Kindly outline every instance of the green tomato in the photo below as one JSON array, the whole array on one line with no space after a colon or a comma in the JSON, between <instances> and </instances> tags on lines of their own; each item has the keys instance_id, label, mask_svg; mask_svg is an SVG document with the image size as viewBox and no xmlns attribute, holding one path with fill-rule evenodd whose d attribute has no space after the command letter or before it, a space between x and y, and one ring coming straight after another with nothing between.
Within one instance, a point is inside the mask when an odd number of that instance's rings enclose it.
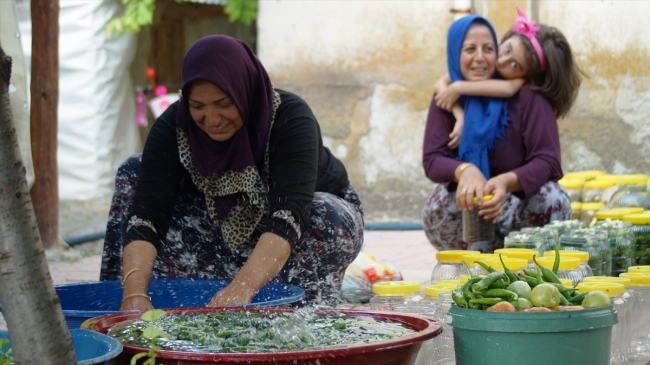
<instances>
[{"instance_id":1,"label":"green tomato","mask_svg":"<svg viewBox=\"0 0 650 365\"><path fill-rule=\"evenodd\" d=\"M585 309L592 308L597 308L611 306L612 304L610 299L608 295L603 292L599 290L595 290L588 293L583 300L582 305Z\"/></svg>"},{"instance_id":2,"label":"green tomato","mask_svg":"<svg viewBox=\"0 0 650 365\"><path fill-rule=\"evenodd\" d=\"M528 309L533 307L532 303L527 299L525 298L520 297L515 301L511 302L516 309L519 310L523 310Z\"/></svg>"},{"instance_id":3,"label":"green tomato","mask_svg":"<svg viewBox=\"0 0 650 365\"><path fill-rule=\"evenodd\" d=\"M531 293L531 288L527 282L523 281L513 281L506 289L515 292L518 296L520 298L530 299Z\"/></svg>"},{"instance_id":4,"label":"green tomato","mask_svg":"<svg viewBox=\"0 0 650 365\"><path fill-rule=\"evenodd\" d=\"M551 308L560 305L560 298L562 295L556 287L552 285L547 283L543 283L538 285L533 288L531 293L530 300L533 305L537 307L542 307Z\"/></svg>"}]
</instances>

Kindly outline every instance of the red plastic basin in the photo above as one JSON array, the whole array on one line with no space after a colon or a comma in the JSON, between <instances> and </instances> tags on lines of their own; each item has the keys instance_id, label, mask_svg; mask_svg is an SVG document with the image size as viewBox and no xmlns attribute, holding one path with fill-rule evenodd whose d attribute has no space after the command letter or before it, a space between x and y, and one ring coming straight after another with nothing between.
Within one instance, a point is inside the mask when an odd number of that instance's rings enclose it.
<instances>
[{"instance_id":1,"label":"red plastic basin","mask_svg":"<svg viewBox=\"0 0 650 365\"><path fill-rule=\"evenodd\" d=\"M390 365L409 365L414 363L423 342L436 336L442 332L441 324L434 319L426 317L401 313L348 310L320 310L316 313L341 313L351 316L370 316L378 320L402 323L417 332L404 337L367 344L331 349L266 353L202 353L179 351L162 350L157 353L156 364L170 365L189 364L246 364L305 365L309 364L318 365L346 364L351 365L371 365L375 364ZM110 314L94 318L85 323L85 327L106 334L109 328L122 322L140 319L141 313L131 312ZM255 312L270 312L274 313L295 311L295 308L193 308L177 309L164 309L169 314L194 314L216 312L244 311ZM111 365L129 364L133 354L147 352L148 348L123 344L123 353L110 362Z\"/></svg>"}]
</instances>

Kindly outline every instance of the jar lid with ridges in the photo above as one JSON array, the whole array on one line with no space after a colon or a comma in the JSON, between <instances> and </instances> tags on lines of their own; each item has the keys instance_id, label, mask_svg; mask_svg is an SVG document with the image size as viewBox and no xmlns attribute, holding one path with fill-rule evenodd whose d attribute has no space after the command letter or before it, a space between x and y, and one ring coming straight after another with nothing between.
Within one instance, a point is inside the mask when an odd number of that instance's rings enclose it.
<instances>
[{"instance_id":1,"label":"jar lid with ridges","mask_svg":"<svg viewBox=\"0 0 650 365\"><path fill-rule=\"evenodd\" d=\"M614 220L621 220L624 215L629 214L627 211L614 210L610 209L611 210L601 210L597 211L595 215L598 220L605 220L609 218L609 219Z\"/></svg>"},{"instance_id":2,"label":"jar lid with ridges","mask_svg":"<svg viewBox=\"0 0 650 365\"><path fill-rule=\"evenodd\" d=\"M533 256L539 256L539 252L535 250L531 249L523 248L504 248L495 250L495 254L502 254L503 257L509 257L525 259L532 262Z\"/></svg>"},{"instance_id":3,"label":"jar lid with ridges","mask_svg":"<svg viewBox=\"0 0 650 365\"><path fill-rule=\"evenodd\" d=\"M622 295L624 293L625 289L624 285L619 283L607 282L582 282L577 285L577 289L579 293L588 292L592 291L597 290L601 291L608 295L610 298Z\"/></svg>"},{"instance_id":4,"label":"jar lid with ridges","mask_svg":"<svg viewBox=\"0 0 650 365\"><path fill-rule=\"evenodd\" d=\"M515 258L507 257L508 258L503 258L503 264L501 262L501 260L492 258L483 262L487 265L498 271L503 271L504 269L503 265L504 263L506 267L511 270L517 270L525 268L528 266L528 260L519 258Z\"/></svg>"},{"instance_id":5,"label":"jar lid with ridges","mask_svg":"<svg viewBox=\"0 0 650 365\"><path fill-rule=\"evenodd\" d=\"M582 188L585 182L584 180L570 178L572 179L561 179L557 182L566 189L577 189Z\"/></svg>"},{"instance_id":6,"label":"jar lid with ridges","mask_svg":"<svg viewBox=\"0 0 650 365\"><path fill-rule=\"evenodd\" d=\"M491 258L498 258L498 255L494 254L482 254L478 253L480 254L472 254L464 255L462 258L467 264L471 266L471 265L475 264L476 261L480 261L482 262Z\"/></svg>"},{"instance_id":7,"label":"jar lid with ridges","mask_svg":"<svg viewBox=\"0 0 650 365\"><path fill-rule=\"evenodd\" d=\"M418 294L421 290L421 286L419 282L413 281L385 281L373 284L372 289L373 293L377 294L381 296L406 296Z\"/></svg>"},{"instance_id":8,"label":"jar lid with ridges","mask_svg":"<svg viewBox=\"0 0 650 365\"><path fill-rule=\"evenodd\" d=\"M478 252L480 251L462 250L448 250L444 251L436 251L436 260L443 263L461 263L462 257L470 252Z\"/></svg>"},{"instance_id":9,"label":"jar lid with ridges","mask_svg":"<svg viewBox=\"0 0 650 365\"><path fill-rule=\"evenodd\" d=\"M597 211L603 208L604 207L604 203L602 202L583 202L581 208L582 211Z\"/></svg>"},{"instance_id":10,"label":"jar lid with ridges","mask_svg":"<svg viewBox=\"0 0 650 365\"><path fill-rule=\"evenodd\" d=\"M588 261L589 257L589 253L585 251L571 250L560 250L558 251L560 255L560 256L577 257L579 260L584 261ZM550 257L554 258L556 254L554 250L550 250L552 251L547 251L544 253L544 257Z\"/></svg>"},{"instance_id":11,"label":"jar lid with ridges","mask_svg":"<svg viewBox=\"0 0 650 365\"><path fill-rule=\"evenodd\" d=\"M581 261L578 257L570 256L564 256L560 255L560 260L558 270L568 270L579 269ZM555 257L545 256L547 257L541 257L537 259L537 262L543 266L550 269L554 266Z\"/></svg>"},{"instance_id":12,"label":"jar lid with ridges","mask_svg":"<svg viewBox=\"0 0 650 365\"><path fill-rule=\"evenodd\" d=\"M623 277L600 276L589 276L583 278L583 282L612 282L616 283L623 284L625 288L629 287L631 284L631 279Z\"/></svg>"},{"instance_id":13,"label":"jar lid with ridges","mask_svg":"<svg viewBox=\"0 0 650 365\"><path fill-rule=\"evenodd\" d=\"M431 284L434 286L450 286L454 287L460 284L460 280L458 279L447 279L443 280L439 280Z\"/></svg>"},{"instance_id":14,"label":"jar lid with ridges","mask_svg":"<svg viewBox=\"0 0 650 365\"><path fill-rule=\"evenodd\" d=\"M650 215L647 215L643 213L637 213L635 214L630 214L624 215L622 219L631 223L635 225L646 225L650 224Z\"/></svg>"},{"instance_id":15,"label":"jar lid with ridges","mask_svg":"<svg viewBox=\"0 0 650 365\"><path fill-rule=\"evenodd\" d=\"M605 189L611 187L615 185L615 182L611 180L603 180L597 179L595 180L587 181L584 183L584 187L590 189Z\"/></svg>"},{"instance_id":16,"label":"jar lid with ridges","mask_svg":"<svg viewBox=\"0 0 650 365\"><path fill-rule=\"evenodd\" d=\"M618 184L621 185L647 185L648 181L648 175L640 174L632 174L628 175L620 175Z\"/></svg>"},{"instance_id":17,"label":"jar lid with ridges","mask_svg":"<svg viewBox=\"0 0 650 365\"><path fill-rule=\"evenodd\" d=\"M602 175L595 177L595 180L610 181L615 185L618 184L619 176L620 175L616 175L606 174L607 175Z\"/></svg>"},{"instance_id":18,"label":"jar lid with ridges","mask_svg":"<svg viewBox=\"0 0 650 365\"><path fill-rule=\"evenodd\" d=\"M492 199L493 197L493 195L492 194L488 194L483 196L483 202L486 202ZM478 200L477 197L474 197L473 200L473 204L476 205L478 204Z\"/></svg>"},{"instance_id":19,"label":"jar lid with ridges","mask_svg":"<svg viewBox=\"0 0 650 365\"><path fill-rule=\"evenodd\" d=\"M645 272L650 273L650 265L634 265L636 266L632 266L628 267L628 272Z\"/></svg>"},{"instance_id":20,"label":"jar lid with ridges","mask_svg":"<svg viewBox=\"0 0 650 365\"><path fill-rule=\"evenodd\" d=\"M650 286L650 273L646 273L642 272L638 273L636 272L632 273L628 272L629 273L623 273L619 274L619 277L623 277L628 278L631 280L631 286Z\"/></svg>"},{"instance_id":21,"label":"jar lid with ridges","mask_svg":"<svg viewBox=\"0 0 650 365\"><path fill-rule=\"evenodd\" d=\"M436 299L437 300L440 293L451 293L451 291L456 288L454 287L441 287L433 285L431 285L425 287L425 296Z\"/></svg>"}]
</instances>

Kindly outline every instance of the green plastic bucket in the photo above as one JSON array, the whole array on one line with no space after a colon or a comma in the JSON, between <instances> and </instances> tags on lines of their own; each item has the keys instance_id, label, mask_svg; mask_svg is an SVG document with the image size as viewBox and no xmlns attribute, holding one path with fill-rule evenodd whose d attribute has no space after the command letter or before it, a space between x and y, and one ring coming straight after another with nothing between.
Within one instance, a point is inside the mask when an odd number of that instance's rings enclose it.
<instances>
[{"instance_id":1,"label":"green plastic bucket","mask_svg":"<svg viewBox=\"0 0 650 365\"><path fill-rule=\"evenodd\" d=\"M507 365L535 364L546 365L609 365L611 334L612 326L617 323L617 314L615 309L611 307L573 311L566 311L531 313L525 312L490 312L482 310L468 309L452 306L446 319L453 329L456 359L456 365L469 365L484 364Z\"/></svg>"}]
</instances>

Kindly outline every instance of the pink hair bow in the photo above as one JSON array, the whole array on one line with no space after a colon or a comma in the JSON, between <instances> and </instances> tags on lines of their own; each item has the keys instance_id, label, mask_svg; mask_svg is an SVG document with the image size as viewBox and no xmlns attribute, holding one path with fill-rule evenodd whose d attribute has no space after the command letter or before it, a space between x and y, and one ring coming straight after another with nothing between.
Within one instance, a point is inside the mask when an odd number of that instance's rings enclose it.
<instances>
[{"instance_id":1,"label":"pink hair bow","mask_svg":"<svg viewBox=\"0 0 650 365\"><path fill-rule=\"evenodd\" d=\"M522 9L518 5L516 7L519 17L513 25L512 29L514 32L522 35L529 39L539 59L540 63L541 70L545 72L546 64L544 54L540 44L536 37L536 36L540 29L533 20L529 20L526 16Z\"/></svg>"}]
</instances>

